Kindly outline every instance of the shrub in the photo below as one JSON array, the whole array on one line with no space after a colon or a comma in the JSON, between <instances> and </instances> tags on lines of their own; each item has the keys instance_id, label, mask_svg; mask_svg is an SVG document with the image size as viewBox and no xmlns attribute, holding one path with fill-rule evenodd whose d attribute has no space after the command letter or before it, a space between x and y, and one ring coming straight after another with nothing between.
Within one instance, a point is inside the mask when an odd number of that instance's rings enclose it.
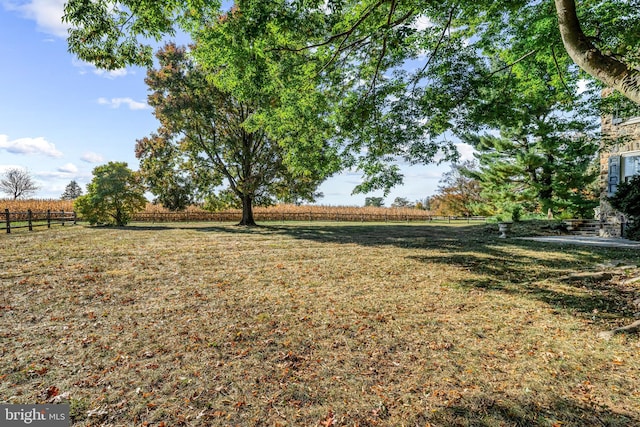
<instances>
[{"instance_id":1,"label":"shrub","mask_svg":"<svg viewBox=\"0 0 640 427\"><path fill-rule=\"evenodd\" d=\"M609 202L613 208L628 216L628 217L632 222L627 229L626 237L635 240L640 240L640 175L636 175L629 181L620 184L615 194L609 198Z\"/></svg>"},{"instance_id":2,"label":"shrub","mask_svg":"<svg viewBox=\"0 0 640 427\"><path fill-rule=\"evenodd\" d=\"M83 218L91 224L112 225L124 226L129 222L135 213L144 210L147 202L144 196L144 189L137 174L130 170L125 162L110 162L105 165L96 167L93 171L93 181L87 185L87 194L76 199L75 208Z\"/></svg>"}]
</instances>

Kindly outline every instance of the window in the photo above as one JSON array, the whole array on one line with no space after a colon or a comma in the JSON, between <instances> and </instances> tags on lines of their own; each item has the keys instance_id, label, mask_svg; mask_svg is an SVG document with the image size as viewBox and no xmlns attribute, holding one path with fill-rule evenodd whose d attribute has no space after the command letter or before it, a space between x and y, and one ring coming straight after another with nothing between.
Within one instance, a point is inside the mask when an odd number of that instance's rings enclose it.
<instances>
[{"instance_id":1,"label":"window","mask_svg":"<svg viewBox=\"0 0 640 427\"><path fill-rule=\"evenodd\" d=\"M625 153L619 156L615 155L610 155L608 162L608 171L607 194L610 197L614 195L620 182L627 182L635 175L640 174L640 152L636 151L634 152Z\"/></svg>"},{"instance_id":2,"label":"window","mask_svg":"<svg viewBox=\"0 0 640 427\"><path fill-rule=\"evenodd\" d=\"M635 175L640 174L640 153L635 153L623 154L622 157L623 161L622 164L622 172L621 177L623 182L627 182Z\"/></svg>"},{"instance_id":3,"label":"window","mask_svg":"<svg viewBox=\"0 0 640 427\"><path fill-rule=\"evenodd\" d=\"M631 105L621 106L613 112L612 123L614 125L629 125L633 124L640 123L640 106L633 104Z\"/></svg>"}]
</instances>

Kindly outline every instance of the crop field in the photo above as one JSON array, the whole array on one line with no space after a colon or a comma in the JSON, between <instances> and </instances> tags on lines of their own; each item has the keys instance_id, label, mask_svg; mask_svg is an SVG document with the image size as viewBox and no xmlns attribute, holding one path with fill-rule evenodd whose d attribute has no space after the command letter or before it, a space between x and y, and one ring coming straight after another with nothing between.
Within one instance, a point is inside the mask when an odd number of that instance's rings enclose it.
<instances>
[{"instance_id":1,"label":"crop field","mask_svg":"<svg viewBox=\"0 0 640 427\"><path fill-rule=\"evenodd\" d=\"M580 426L640 426L640 338L619 333L609 340L599 339L597 333L634 322L640 289L639 254L632 250L550 245L515 239L498 239L495 225L315 223L271 223L248 229L227 224L171 223L95 229L79 225L0 236L0 403L70 403L74 426Z\"/></svg>"},{"instance_id":2,"label":"crop field","mask_svg":"<svg viewBox=\"0 0 640 427\"><path fill-rule=\"evenodd\" d=\"M280 204L266 207L254 206L254 214L257 221L324 220L347 221L378 221L382 220L397 221L423 221L435 219L430 211L410 208L365 207ZM133 222L160 222L183 221L240 221L242 209L231 209L215 212L205 210L198 206L190 206L185 211L172 212L162 206L148 203L144 211L134 215ZM29 209L35 212L44 212L48 210L57 211L63 210L68 212L73 210L73 201L37 199L31 200L14 200L0 199L0 213L8 209L12 212L25 212Z\"/></svg>"}]
</instances>

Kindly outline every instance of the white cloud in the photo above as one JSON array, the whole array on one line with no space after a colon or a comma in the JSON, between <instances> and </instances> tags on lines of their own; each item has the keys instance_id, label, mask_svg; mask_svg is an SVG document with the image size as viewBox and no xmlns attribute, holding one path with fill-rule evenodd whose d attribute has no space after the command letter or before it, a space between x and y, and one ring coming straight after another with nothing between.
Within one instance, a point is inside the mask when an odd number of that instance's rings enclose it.
<instances>
[{"instance_id":1,"label":"white cloud","mask_svg":"<svg viewBox=\"0 0 640 427\"><path fill-rule=\"evenodd\" d=\"M0 135L0 149L3 149L8 152L13 154L36 155L43 155L56 158L62 157L63 153L56 149L54 144L47 141L42 137L32 138L22 138L10 141L7 135Z\"/></svg>"},{"instance_id":2,"label":"white cloud","mask_svg":"<svg viewBox=\"0 0 640 427\"><path fill-rule=\"evenodd\" d=\"M412 23L411 27L419 31L425 30L425 29L433 27L434 26L433 22L426 16L422 15L417 17L415 21Z\"/></svg>"},{"instance_id":3,"label":"white cloud","mask_svg":"<svg viewBox=\"0 0 640 427\"><path fill-rule=\"evenodd\" d=\"M464 143L458 143L456 144L455 144L458 151L460 155L460 162L463 162L469 160L473 160L476 158L474 157L475 149L470 144Z\"/></svg>"},{"instance_id":4,"label":"white cloud","mask_svg":"<svg viewBox=\"0 0 640 427\"><path fill-rule=\"evenodd\" d=\"M56 170L59 172L64 173L73 174L78 172L78 168L73 164L72 163L68 163L60 167Z\"/></svg>"},{"instance_id":5,"label":"white cloud","mask_svg":"<svg viewBox=\"0 0 640 427\"><path fill-rule=\"evenodd\" d=\"M16 11L24 17L35 21L39 30L46 33L60 37L67 37L68 24L62 22L65 0L30 0L26 2L18 2L15 0L3 0L2 3L5 9L11 11Z\"/></svg>"},{"instance_id":6,"label":"white cloud","mask_svg":"<svg viewBox=\"0 0 640 427\"><path fill-rule=\"evenodd\" d=\"M438 180L442 177L442 172L438 170L428 170L423 172L406 174L405 176L406 180L412 180L416 179L431 180L437 179Z\"/></svg>"},{"instance_id":7,"label":"white cloud","mask_svg":"<svg viewBox=\"0 0 640 427\"><path fill-rule=\"evenodd\" d=\"M113 108L118 108L123 105L128 105L129 109L134 110L141 110L150 108L146 103L139 102L127 97L125 98L113 98L109 100L103 97L102 97L97 100L98 104L103 105L107 105Z\"/></svg>"},{"instance_id":8,"label":"white cloud","mask_svg":"<svg viewBox=\"0 0 640 427\"><path fill-rule=\"evenodd\" d=\"M72 65L80 69L81 76L90 72L96 75L110 79L114 79L119 77L123 77L129 74L129 70L124 68L115 70L106 70L97 68L96 66L88 62L82 61L74 58L72 61Z\"/></svg>"},{"instance_id":9,"label":"white cloud","mask_svg":"<svg viewBox=\"0 0 640 427\"><path fill-rule=\"evenodd\" d=\"M104 158L103 156L97 153L93 152L86 152L82 155L81 160L87 163L99 163L103 162Z\"/></svg>"},{"instance_id":10,"label":"white cloud","mask_svg":"<svg viewBox=\"0 0 640 427\"><path fill-rule=\"evenodd\" d=\"M107 70L99 69L94 67L93 72L93 73L97 75L102 76L109 78L113 78L122 77L126 76L128 73L127 69L121 68L122 69L111 70Z\"/></svg>"}]
</instances>

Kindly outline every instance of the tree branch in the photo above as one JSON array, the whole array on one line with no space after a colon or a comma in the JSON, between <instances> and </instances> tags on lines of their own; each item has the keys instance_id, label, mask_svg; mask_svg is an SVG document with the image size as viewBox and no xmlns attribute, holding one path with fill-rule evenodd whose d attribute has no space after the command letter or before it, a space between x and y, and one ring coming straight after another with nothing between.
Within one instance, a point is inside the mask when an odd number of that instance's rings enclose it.
<instances>
[{"instance_id":1,"label":"tree branch","mask_svg":"<svg viewBox=\"0 0 640 427\"><path fill-rule=\"evenodd\" d=\"M563 43L569 55L579 67L608 86L616 89L625 96L637 103L640 103L640 70L633 68L611 56L603 54L590 40L584 33L577 16L575 0L554 0L558 18L558 23Z\"/></svg>"},{"instance_id":2,"label":"tree branch","mask_svg":"<svg viewBox=\"0 0 640 427\"><path fill-rule=\"evenodd\" d=\"M419 76L424 73L427 68L430 64L432 60L436 55L443 41L447 31L450 28L456 8L454 5L450 10L447 22L442 31L435 47L424 66L416 76L416 80L415 80L413 85L412 92L414 91L417 84L419 80Z\"/></svg>"},{"instance_id":3,"label":"tree branch","mask_svg":"<svg viewBox=\"0 0 640 427\"><path fill-rule=\"evenodd\" d=\"M562 84L567 92L571 95L572 92L568 87L564 79L556 56L554 47L552 46L551 45L552 54L555 65Z\"/></svg>"}]
</instances>

